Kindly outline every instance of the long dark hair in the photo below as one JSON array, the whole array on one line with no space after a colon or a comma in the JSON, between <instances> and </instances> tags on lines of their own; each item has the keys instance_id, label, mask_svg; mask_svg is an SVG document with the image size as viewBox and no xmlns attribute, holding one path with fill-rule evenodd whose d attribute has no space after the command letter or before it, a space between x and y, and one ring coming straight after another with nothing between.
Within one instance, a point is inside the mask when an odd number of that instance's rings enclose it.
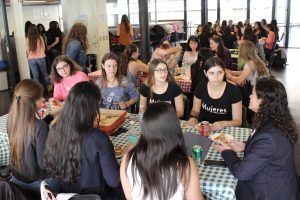
<instances>
[{"instance_id":1,"label":"long dark hair","mask_svg":"<svg viewBox=\"0 0 300 200\"><path fill-rule=\"evenodd\" d=\"M128 65L131 60L133 60L132 55L133 53L138 51L138 48L136 44L129 44L125 49L123 53L121 54L120 61L120 67L119 65L121 73L123 76L127 76L127 71Z\"/></svg>"},{"instance_id":2,"label":"long dark hair","mask_svg":"<svg viewBox=\"0 0 300 200\"><path fill-rule=\"evenodd\" d=\"M33 139L34 137L34 126L35 116L37 113L37 107L36 102L42 97L43 91L43 86L39 82L29 79L25 79L16 85L13 97L12 102L8 116L8 121L7 128L9 140L10 150L10 159L13 166L16 166L17 169L21 170L22 166L22 161L25 150Z\"/></svg>"},{"instance_id":3,"label":"long dark hair","mask_svg":"<svg viewBox=\"0 0 300 200\"><path fill-rule=\"evenodd\" d=\"M224 50L226 49L224 45L223 41L221 37L217 35L215 35L211 38L209 39L212 40L216 43L218 44L217 51L215 52L217 56L223 59L224 57Z\"/></svg>"},{"instance_id":4,"label":"long dark hair","mask_svg":"<svg viewBox=\"0 0 300 200\"><path fill-rule=\"evenodd\" d=\"M282 131L292 144L297 143L298 135L294 119L290 112L288 105L287 93L283 84L277 80L270 78L261 78L256 81L255 90L258 98L262 100L261 105L260 103L259 109L255 116L254 121L254 126L258 130L262 128L266 125L271 122L277 128Z\"/></svg>"},{"instance_id":5,"label":"long dark hair","mask_svg":"<svg viewBox=\"0 0 300 200\"><path fill-rule=\"evenodd\" d=\"M121 18L121 24L124 24L126 33L129 33L130 32L130 28L129 24L130 24L128 17L126 14L123 14Z\"/></svg>"},{"instance_id":6,"label":"long dark hair","mask_svg":"<svg viewBox=\"0 0 300 200\"><path fill-rule=\"evenodd\" d=\"M44 155L44 159L45 167L50 174L64 183L72 183L76 182L76 178L80 175L81 169L81 147L83 138L93 126L94 121L99 113L99 105L101 97L99 89L93 82L79 82L71 89L66 101L60 114L58 121L51 129L46 143L46 147Z\"/></svg>"},{"instance_id":7,"label":"long dark hair","mask_svg":"<svg viewBox=\"0 0 300 200\"><path fill-rule=\"evenodd\" d=\"M243 40L247 40L253 42L255 44L257 44L258 40L255 34L254 33L253 29L251 28L253 27L247 26L244 31Z\"/></svg>"},{"instance_id":8,"label":"long dark hair","mask_svg":"<svg viewBox=\"0 0 300 200\"><path fill-rule=\"evenodd\" d=\"M204 66L204 71L206 71L206 72L211 68L217 66L221 67L224 71L225 73L226 71L225 72L226 67L225 69L225 64L223 60L221 58L214 56L209 58L208 58L205 63ZM226 75L224 75L223 81L226 81ZM208 81L208 79L206 76L206 80Z\"/></svg>"},{"instance_id":9,"label":"long dark hair","mask_svg":"<svg viewBox=\"0 0 300 200\"><path fill-rule=\"evenodd\" d=\"M137 172L140 176L143 194L144 194L143 198L150 197L150 199L157 198L157 199L166 200L171 198L177 190L178 186L179 186L178 181L182 182L186 190L190 177L190 170L189 159L186 150L183 136L179 121L176 115L175 109L170 104L163 102L157 102L149 105L143 116L141 127L142 134L137 144L128 154L128 159L126 165L126 169L131 158L132 160L132 168L131 172L133 177L133 184L136 184Z\"/></svg>"},{"instance_id":10,"label":"long dark hair","mask_svg":"<svg viewBox=\"0 0 300 200\"><path fill-rule=\"evenodd\" d=\"M191 41L196 42L198 45L196 49L196 51L198 51L200 47L200 46L199 42L200 44L198 37L193 35L189 37L187 44L188 44L186 48L186 51L192 51L192 50L189 45Z\"/></svg>"}]
</instances>

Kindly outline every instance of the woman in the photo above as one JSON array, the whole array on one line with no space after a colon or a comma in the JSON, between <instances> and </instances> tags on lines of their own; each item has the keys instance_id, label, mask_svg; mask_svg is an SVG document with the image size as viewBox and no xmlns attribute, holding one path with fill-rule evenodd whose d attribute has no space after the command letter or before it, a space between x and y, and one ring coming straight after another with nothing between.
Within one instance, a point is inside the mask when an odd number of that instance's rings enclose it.
<instances>
[{"instance_id":1,"label":"woman","mask_svg":"<svg viewBox=\"0 0 300 200\"><path fill-rule=\"evenodd\" d=\"M274 31L276 40L277 42L280 38L279 37L279 29L277 24L277 20L276 19L272 19L271 22L272 26L273 25L275 31Z\"/></svg>"},{"instance_id":2,"label":"woman","mask_svg":"<svg viewBox=\"0 0 300 200\"><path fill-rule=\"evenodd\" d=\"M210 40L210 47L214 54L223 60L226 68L229 69L233 68L232 67L231 65L232 65L231 53L230 52L226 47L224 47L223 41L221 37L214 35Z\"/></svg>"},{"instance_id":3,"label":"woman","mask_svg":"<svg viewBox=\"0 0 300 200\"><path fill-rule=\"evenodd\" d=\"M229 49L234 49L234 45L237 40L237 37L236 36L232 34L231 29L230 27L226 27L224 30L224 32L222 36L221 37L223 41L224 46Z\"/></svg>"},{"instance_id":4,"label":"woman","mask_svg":"<svg viewBox=\"0 0 300 200\"><path fill-rule=\"evenodd\" d=\"M23 189L31 192L36 195L39 195L40 181L46 178L46 182L54 189L57 190L57 184L51 178L47 178L43 165L43 155L48 134L49 128L47 124L53 119L51 116L46 117L45 121L40 119L37 114L39 109L41 108L43 89L42 85L36 81L28 79L24 79L16 86L12 100L12 102L8 116L7 131L8 131L10 155L10 160L12 172L12 177L11 181L15 183Z\"/></svg>"},{"instance_id":5,"label":"woman","mask_svg":"<svg viewBox=\"0 0 300 200\"><path fill-rule=\"evenodd\" d=\"M182 117L184 113L184 106L182 92L180 86L175 83L172 78L169 72L168 65L162 60L157 59L153 59L149 65L149 77L147 82L141 86L140 91L140 112L143 113L151 103L162 101L166 102L172 105L175 109L178 117Z\"/></svg>"},{"instance_id":6,"label":"woman","mask_svg":"<svg viewBox=\"0 0 300 200\"><path fill-rule=\"evenodd\" d=\"M225 69L224 62L220 58L216 57L210 57L206 62L204 66L204 72L208 80L208 81L198 85L195 91L192 110L191 111L189 122L195 125L200 121L208 121L211 125L211 130L218 131L225 127L232 126L240 126L242 122L242 106L241 95L237 87L225 81Z\"/></svg>"},{"instance_id":7,"label":"woman","mask_svg":"<svg viewBox=\"0 0 300 200\"><path fill-rule=\"evenodd\" d=\"M200 47L198 38L195 36L190 36L187 43L188 45L185 52L184 53L182 61L182 67L185 67L187 71L188 69L190 72L190 66L194 63L195 63L198 57L198 51Z\"/></svg>"},{"instance_id":8,"label":"woman","mask_svg":"<svg viewBox=\"0 0 300 200\"><path fill-rule=\"evenodd\" d=\"M222 36L222 33L221 28L218 24L218 26L215 26L214 29L214 35Z\"/></svg>"},{"instance_id":9,"label":"woman","mask_svg":"<svg viewBox=\"0 0 300 200\"><path fill-rule=\"evenodd\" d=\"M298 199L297 195L298 179L295 167L294 152L294 146L298 138L298 133L295 126L295 122L289 110L286 91L282 83L276 80L267 78L262 78L257 81L250 97L250 103L249 108L255 112L254 125L254 130L251 134L246 144L239 141L233 141L228 144L221 144L213 146L223 157L230 171L238 180L236 191L236 195L237 199L285 199L294 200ZM240 159L235 152L244 152L244 158Z\"/></svg>"},{"instance_id":10,"label":"woman","mask_svg":"<svg viewBox=\"0 0 300 200\"><path fill-rule=\"evenodd\" d=\"M147 65L138 59L139 55L139 50L136 44L131 44L127 46L124 51L121 55L120 62L120 67L121 73L123 76L127 76L128 79L134 84L136 88L139 88L139 76L140 72L148 73L149 72L149 68L148 65Z\"/></svg>"},{"instance_id":11,"label":"woman","mask_svg":"<svg viewBox=\"0 0 300 200\"><path fill-rule=\"evenodd\" d=\"M49 24L49 28L46 33L47 47L47 53L48 65L51 66L53 61L57 56L61 54L62 37L62 33L59 27L59 25L57 21L51 21Z\"/></svg>"},{"instance_id":12,"label":"woman","mask_svg":"<svg viewBox=\"0 0 300 200\"><path fill-rule=\"evenodd\" d=\"M255 46L256 47L258 56L264 61L266 60L266 58L263 46L261 43L258 43L258 40L251 27L246 27L244 33L242 41L245 40L252 41Z\"/></svg>"},{"instance_id":13,"label":"woman","mask_svg":"<svg viewBox=\"0 0 300 200\"><path fill-rule=\"evenodd\" d=\"M188 155L185 148L185 144L179 122L175 112L171 105L164 102L158 102L150 105L144 114L141 124L142 134L136 145L123 157L120 170L122 186L126 197L129 200L133 199L138 200L159 199L163 200L174 199L198 200L203 199L199 182L199 178L195 163Z\"/></svg>"},{"instance_id":14,"label":"woman","mask_svg":"<svg viewBox=\"0 0 300 200\"><path fill-rule=\"evenodd\" d=\"M44 26L42 25L44 24L37 24L38 31L39 33L42 37L44 41L45 46L45 48L47 43L46 38L46 31Z\"/></svg>"},{"instance_id":15,"label":"woman","mask_svg":"<svg viewBox=\"0 0 300 200\"><path fill-rule=\"evenodd\" d=\"M122 53L124 49L124 48L130 44L131 44L131 36L133 36L133 29L131 23L130 23L128 18L127 15L123 14L121 19L121 23L118 25L117 36L119 36L119 44L120 44L122 48Z\"/></svg>"},{"instance_id":16,"label":"woman","mask_svg":"<svg viewBox=\"0 0 300 200\"><path fill-rule=\"evenodd\" d=\"M40 73L41 73L43 77L44 83L47 87L49 93L50 92L52 88L49 77L48 76L46 63L45 56L46 58L45 51L45 46L44 41L42 37L39 33L36 25L32 24L29 27L28 32L28 36L26 39L26 52L28 60L28 63L34 80L39 81L40 77Z\"/></svg>"},{"instance_id":17,"label":"woman","mask_svg":"<svg viewBox=\"0 0 300 200\"><path fill-rule=\"evenodd\" d=\"M241 29L238 25L233 25L232 28L234 35L237 39L237 41L241 40L243 35Z\"/></svg>"},{"instance_id":18,"label":"woman","mask_svg":"<svg viewBox=\"0 0 300 200\"><path fill-rule=\"evenodd\" d=\"M71 28L67 36L64 41L63 48L63 53L71 59L75 61L81 68L83 72L87 73L88 71L86 64L87 57L86 53L89 47L87 36L87 29L85 25L81 23L75 23Z\"/></svg>"},{"instance_id":19,"label":"woman","mask_svg":"<svg viewBox=\"0 0 300 200\"><path fill-rule=\"evenodd\" d=\"M79 70L80 66L79 66L73 61L67 57L63 55L56 57L52 64L51 77L53 84L54 82L54 87L53 98L60 101L64 101L66 100L70 90L77 83L83 81L87 81L89 80L88 76L84 73Z\"/></svg>"},{"instance_id":20,"label":"woman","mask_svg":"<svg viewBox=\"0 0 300 200\"><path fill-rule=\"evenodd\" d=\"M119 61L117 56L113 53L108 53L103 56L102 62L102 66L101 73L102 71L102 76L95 80L96 83L101 91L102 98L102 102L100 106L102 108L111 109L115 109L130 110L132 105L134 105L138 100L139 95L137 90L131 81L129 81L126 77L122 75L119 67Z\"/></svg>"},{"instance_id":21,"label":"woman","mask_svg":"<svg viewBox=\"0 0 300 200\"><path fill-rule=\"evenodd\" d=\"M161 41L161 42L158 48L156 48L152 54L152 56L151 60L154 59L161 59L165 61L167 63L170 70L170 73L173 77L175 69L175 68L180 58L181 58L182 48L180 45L175 47L171 47L171 45L169 41L165 38Z\"/></svg>"},{"instance_id":22,"label":"woman","mask_svg":"<svg viewBox=\"0 0 300 200\"><path fill-rule=\"evenodd\" d=\"M276 37L274 32L275 32L274 28L272 24L267 24L266 28L267 34L268 32L268 37L266 38L260 38L264 41L265 45L264 44L265 48L265 53L267 56L267 60L271 59L270 58L270 54L274 49L274 47L276 43Z\"/></svg>"},{"instance_id":23,"label":"woman","mask_svg":"<svg viewBox=\"0 0 300 200\"><path fill-rule=\"evenodd\" d=\"M205 47L209 48L210 42L209 44L209 39L213 36L213 32L212 34L211 29L209 25L207 24L206 24L202 26L202 30L200 36L199 34L198 38L200 42L200 47Z\"/></svg>"},{"instance_id":24,"label":"woman","mask_svg":"<svg viewBox=\"0 0 300 200\"><path fill-rule=\"evenodd\" d=\"M195 32L195 36L197 36L197 37L201 34L202 30L202 26L200 23L197 27L196 31Z\"/></svg>"},{"instance_id":25,"label":"woman","mask_svg":"<svg viewBox=\"0 0 300 200\"><path fill-rule=\"evenodd\" d=\"M263 37L267 37L267 33L265 29L264 29L259 21L256 21L254 24L253 29L255 34L258 40L259 39Z\"/></svg>"},{"instance_id":26,"label":"woman","mask_svg":"<svg viewBox=\"0 0 300 200\"><path fill-rule=\"evenodd\" d=\"M97 194L106 199L116 199L111 197L116 196L115 192L120 186L119 166L115 157L113 146L108 136L97 128L93 128L96 118L100 115L99 110L99 105L101 97L98 87L91 82L80 82L72 88L60 114L59 119L55 125L51 129L47 141L44 156L44 160L47 171L60 181L61 187L61 192L68 193L91 194Z\"/></svg>"}]
</instances>

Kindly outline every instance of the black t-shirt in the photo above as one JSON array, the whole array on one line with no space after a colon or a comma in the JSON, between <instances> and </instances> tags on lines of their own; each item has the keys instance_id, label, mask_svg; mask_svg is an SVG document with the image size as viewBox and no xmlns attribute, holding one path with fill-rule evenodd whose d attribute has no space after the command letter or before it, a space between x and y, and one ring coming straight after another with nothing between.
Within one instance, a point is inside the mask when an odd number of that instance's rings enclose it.
<instances>
[{"instance_id":1,"label":"black t-shirt","mask_svg":"<svg viewBox=\"0 0 300 200\"><path fill-rule=\"evenodd\" d=\"M62 34L60 30L58 29L52 29L46 32L47 42L47 46L49 46L54 43L56 37L60 38L59 39L59 43L54 46L53 48L59 51L61 51L62 38Z\"/></svg>"},{"instance_id":2,"label":"black t-shirt","mask_svg":"<svg viewBox=\"0 0 300 200\"><path fill-rule=\"evenodd\" d=\"M173 82L169 82L168 85L168 87L165 93L161 94L157 94L153 92L151 98L150 92L150 88L144 84L141 86L140 90L140 94L145 97L147 98L147 104L162 101L167 102L175 107L175 97L180 96L178 95L182 94L182 90L181 90L180 86Z\"/></svg>"},{"instance_id":3,"label":"black t-shirt","mask_svg":"<svg viewBox=\"0 0 300 200\"><path fill-rule=\"evenodd\" d=\"M198 120L201 121L208 121L211 123L218 121L228 120L232 120L232 104L234 104L242 100L242 97L238 88L234 85L227 82L225 88L223 95L219 98L217 99L213 99L209 96L207 86L208 82L203 82L199 83L195 91L195 97L196 97L202 101L200 115L198 116Z\"/></svg>"}]
</instances>

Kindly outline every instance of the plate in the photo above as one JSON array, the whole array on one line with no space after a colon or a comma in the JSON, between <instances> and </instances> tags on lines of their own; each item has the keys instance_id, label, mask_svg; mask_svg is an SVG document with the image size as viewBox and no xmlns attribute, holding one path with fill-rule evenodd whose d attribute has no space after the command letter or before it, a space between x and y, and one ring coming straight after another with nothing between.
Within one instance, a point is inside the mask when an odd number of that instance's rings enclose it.
<instances>
[{"instance_id":1,"label":"plate","mask_svg":"<svg viewBox=\"0 0 300 200\"><path fill-rule=\"evenodd\" d=\"M124 148L120 146L115 146L114 149L115 154L116 158L121 158L124 154Z\"/></svg>"},{"instance_id":2,"label":"plate","mask_svg":"<svg viewBox=\"0 0 300 200\"><path fill-rule=\"evenodd\" d=\"M234 137L232 135L224 133L220 132L222 133L216 133L212 135L211 135L210 139L215 142L222 142L226 144L234 140Z\"/></svg>"}]
</instances>

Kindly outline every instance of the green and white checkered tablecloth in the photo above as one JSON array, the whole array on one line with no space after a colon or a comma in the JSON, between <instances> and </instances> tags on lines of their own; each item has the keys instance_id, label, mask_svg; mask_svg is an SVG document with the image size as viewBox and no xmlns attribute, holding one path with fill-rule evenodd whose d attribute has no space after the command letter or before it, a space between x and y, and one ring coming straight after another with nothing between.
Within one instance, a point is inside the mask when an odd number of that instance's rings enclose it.
<instances>
[{"instance_id":1,"label":"green and white checkered tablecloth","mask_svg":"<svg viewBox=\"0 0 300 200\"><path fill-rule=\"evenodd\" d=\"M7 127L7 115L4 115L0 117L0 166L5 166L9 165L9 144L7 132L6 125Z\"/></svg>"},{"instance_id":2,"label":"green and white checkered tablecloth","mask_svg":"<svg viewBox=\"0 0 300 200\"><path fill-rule=\"evenodd\" d=\"M202 163L198 170L200 177L201 188L203 193L206 197L206 199L217 200L232 200L236 199L235 194L235 190L237 183L237 179L229 172L228 168L219 167L205 166ZM222 130L222 132L227 133L233 135L236 140L243 141L247 140L252 129L241 128L235 127L229 127ZM111 140L114 146L126 147L128 143L127 136L127 131L117 136L110 136ZM133 117L133 120L129 120L128 117L122 127L140 134L140 128L138 120L137 121L138 117ZM218 160L222 160L221 154L211 148L210 148L206 157L206 159ZM193 128L188 128L183 130L183 133L189 132L193 133L198 134L197 130ZM243 155L241 154L238 156L242 157ZM118 157L118 161L122 160ZM134 116L133 114L129 116Z\"/></svg>"}]
</instances>

